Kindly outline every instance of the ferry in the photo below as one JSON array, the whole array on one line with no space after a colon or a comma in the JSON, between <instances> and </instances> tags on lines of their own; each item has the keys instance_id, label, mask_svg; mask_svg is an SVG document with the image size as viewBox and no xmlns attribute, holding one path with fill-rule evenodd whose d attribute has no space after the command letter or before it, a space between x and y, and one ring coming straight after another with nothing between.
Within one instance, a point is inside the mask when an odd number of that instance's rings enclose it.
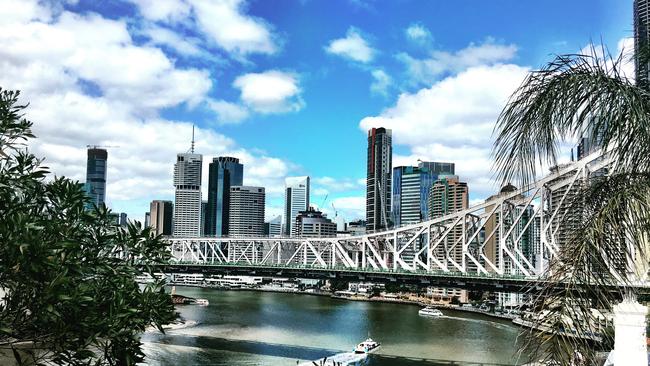
<instances>
[{"instance_id":1,"label":"ferry","mask_svg":"<svg viewBox=\"0 0 650 366\"><path fill-rule=\"evenodd\" d=\"M357 345L354 350L354 353L359 354L366 354L371 352L377 349L380 345L381 344L375 341L370 338L369 338Z\"/></svg>"},{"instance_id":2,"label":"ferry","mask_svg":"<svg viewBox=\"0 0 650 366\"><path fill-rule=\"evenodd\" d=\"M439 310L428 306L424 308L419 310L418 314L421 316L434 317L442 317L443 313Z\"/></svg>"},{"instance_id":3,"label":"ferry","mask_svg":"<svg viewBox=\"0 0 650 366\"><path fill-rule=\"evenodd\" d=\"M209 305L209 301L206 299L196 299L195 302L195 304L203 306L205 306Z\"/></svg>"}]
</instances>

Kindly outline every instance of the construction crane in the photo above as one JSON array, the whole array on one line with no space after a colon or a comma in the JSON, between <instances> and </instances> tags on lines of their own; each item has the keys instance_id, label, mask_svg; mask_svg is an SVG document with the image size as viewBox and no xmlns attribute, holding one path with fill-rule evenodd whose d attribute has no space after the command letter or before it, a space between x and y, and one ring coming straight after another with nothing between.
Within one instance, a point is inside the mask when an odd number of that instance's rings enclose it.
<instances>
[{"instance_id":1,"label":"construction crane","mask_svg":"<svg viewBox=\"0 0 650 366\"><path fill-rule=\"evenodd\" d=\"M321 211L325 206L325 204L328 198L329 194L327 193L324 198L320 206Z\"/></svg>"},{"instance_id":2,"label":"construction crane","mask_svg":"<svg viewBox=\"0 0 650 366\"><path fill-rule=\"evenodd\" d=\"M338 213L335 207L333 201L331 204L332 209L333 209L335 214L334 218L336 219L338 215Z\"/></svg>"}]
</instances>

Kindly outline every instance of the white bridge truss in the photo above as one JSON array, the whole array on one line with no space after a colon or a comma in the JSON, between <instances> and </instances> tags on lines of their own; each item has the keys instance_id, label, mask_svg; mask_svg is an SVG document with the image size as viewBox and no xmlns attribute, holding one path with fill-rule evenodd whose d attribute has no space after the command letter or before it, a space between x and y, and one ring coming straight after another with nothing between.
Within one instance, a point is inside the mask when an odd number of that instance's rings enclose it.
<instances>
[{"instance_id":1,"label":"white bridge truss","mask_svg":"<svg viewBox=\"0 0 650 366\"><path fill-rule=\"evenodd\" d=\"M544 271L548 262L559 249L576 219L571 207L572 197L586 178L605 169L609 163L597 152L579 161L555 168L551 174L524 188L500 194L479 205L435 219L388 230L359 236L328 238L270 238L266 237L236 238L169 238L174 263L216 265L227 265L318 268L343 268L369 271L432 272L458 272L467 274L536 277Z\"/></svg>"}]
</instances>

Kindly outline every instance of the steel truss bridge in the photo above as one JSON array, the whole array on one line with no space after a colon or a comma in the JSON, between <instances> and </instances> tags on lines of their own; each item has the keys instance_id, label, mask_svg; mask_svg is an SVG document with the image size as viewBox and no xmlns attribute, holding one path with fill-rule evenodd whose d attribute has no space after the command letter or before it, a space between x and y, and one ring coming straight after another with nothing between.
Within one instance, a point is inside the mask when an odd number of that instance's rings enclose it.
<instances>
[{"instance_id":1,"label":"steel truss bridge","mask_svg":"<svg viewBox=\"0 0 650 366\"><path fill-rule=\"evenodd\" d=\"M592 175L601 173L611 163L597 152L579 161L553 168L549 175L523 188L504 191L481 204L445 216L384 231L357 236L328 238L248 237L236 238L232 237L168 238L173 259L165 271L206 273L290 276L313 278L331 278L335 277L373 281L392 281L466 288L478 287L500 291L517 291L536 283L542 285L544 271L570 233L571 228L577 221L571 201L579 187Z\"/></svg>"}]
</instances>

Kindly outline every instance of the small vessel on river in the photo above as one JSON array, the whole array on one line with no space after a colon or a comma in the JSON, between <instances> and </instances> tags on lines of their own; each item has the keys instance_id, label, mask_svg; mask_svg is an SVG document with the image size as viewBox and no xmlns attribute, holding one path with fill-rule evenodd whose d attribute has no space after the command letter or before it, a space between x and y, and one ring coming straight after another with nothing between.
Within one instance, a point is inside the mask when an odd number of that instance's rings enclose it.
<instances>
[{"instance_id":1,"label":"small vessel on river","mask_svg":"<svg viewBox=\"0 0 650 366\"><path fill-rule=\"evenodd\" d=\"M420 316L435 317L442 317L443 313L439 310L435 308L428 306L424 308L419 310L418 313Z\"/></svg>"},{"instance_id":2,"label":"small vessel on river","mask_svg":"<svg viewBox=\"0 0 650 366\"><path fill-rule=\"evenodd\" d=\"M371 352L378 348L381 344L375 341L370 338L367 338L367 339L359 344L355 347L354 352L358 354L366 354Z\"/></svg>"}]
</instances>

